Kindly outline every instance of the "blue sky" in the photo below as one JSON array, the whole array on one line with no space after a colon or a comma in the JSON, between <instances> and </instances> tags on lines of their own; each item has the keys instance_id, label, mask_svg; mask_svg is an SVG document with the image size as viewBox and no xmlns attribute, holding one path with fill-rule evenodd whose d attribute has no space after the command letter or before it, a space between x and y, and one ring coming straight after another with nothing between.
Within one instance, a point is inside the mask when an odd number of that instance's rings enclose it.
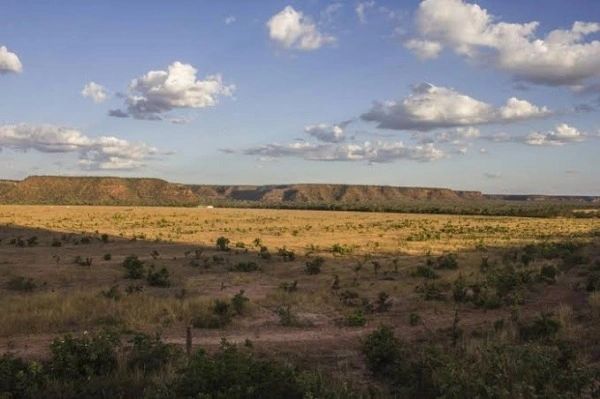
<instances>
[{"instance_id":1,"label":"blue sky","mask_svg":"<svg viewBox=\"0 0 600 399\"><path fill-rule=\"evenodd\" d=\"M600 3L594 0L556 1L517 0L331 1L155 1L51 2L4 0L0 5L0 146L1 178L20 179L32 174L138 176L157 177L176 182L206 184L340 183L446 187L495 193L600 194L600 20Z\"/></svg>"}]
</instances>

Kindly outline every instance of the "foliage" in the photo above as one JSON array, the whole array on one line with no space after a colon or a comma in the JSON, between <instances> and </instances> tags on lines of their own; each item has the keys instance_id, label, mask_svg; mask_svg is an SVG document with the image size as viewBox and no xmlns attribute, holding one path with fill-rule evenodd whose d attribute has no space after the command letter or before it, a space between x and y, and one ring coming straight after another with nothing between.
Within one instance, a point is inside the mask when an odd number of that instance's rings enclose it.
<instances>
[{"instance_id":1,"label":"foliage","mask_svg":"<svg viewBox=\"0 0 600 399\"><path fill-rule=\"evenodd\" d=\"M127 256L124 260L122 264L126 271L126 278L133 279L140 279L144 278L145 273L144 262L138 259L137 255L134 254Z\"/></svg>"},{"instance_id":2,"label":"foliage","mask_svg":"<svg viewBox=\"0 0 600 399\"><path fill-rule=\"evenodd\" d=\"M292 250L288 250L285 246L281 248L278 248L278 255L282 257L284 261L284 262L293 261L295 260L295 252Z\"/></svg>"},{"instance_id":3,"label":"foliage","mask_svg":"<svg viewBox=\"0 0 600 399\"><path fill-rule=\"evenodd\" d=\"M252 261L248 261L246 262L238 262L235 266L234 270L242 272L250 272L254 271L259 270L259 266L256 262Z\"/></svg>"},{"instance_id":4,"label":"foliage","mask_svg":"<svg viewBox=\"0 0 600 399\"><path fill-rule=\"evenodd\" d=\"M355 309L355 310L346 316L346 321L348 326L355 327L360 327L365 326L367 321L365 313L363 309Z\"/></svg>"},{"instance_id":5,"label":"foliage","mask_svg":"<svg viewBox=\"0 0 600 399\"><path fill-rule=\"evenodd\" d=\"M439 277L437 273L434 270L427 266L418 266L416 270L413 272L413 276L428 279L436 279Z\"/></svg>"},{"instance_id":6,"label":"foliage","mask_svg":"<svg viewBox=\"0 0 600 399\"><path fill-rule=\"evenodd\" d=\"M228 251L230 250L229 246L230 240L227 238L222 236L216 239L216 245L219 251Z\"/></svg>"},{"instance_id":7,"label":"foliage","mask_svg":"<svg viewBox=\"0 0 600 399\"><path fill-rule=\"evenodd\" d=\"M34 278L28 277L18 276L10 279L7 283L6 288L10 290L24 292L30 292L36 289L37 285L33 279Z\"/></svg>"},{"instance_id":8,"label":"foliage","mask_svg":"<svg viewBox=\"0 0 600 399\"><path fill-rule=\"evenodd\" d=\"M148 271L147 276L147 281L150 286L161 287L170 287L171 285L170 276L170 272L164 267L157 271L156 272L153 264Z\"/></svg>"},{"instance_id":9,"label":"foliage","mask_svg":"<svg viewBox=\"0 0 600 399\"><path fill-rule=\"evenodd\" d=\"M293 326L299 325L296 317L293 313L291 309L290 305L281 305L276 308L276 313L279 317L281 325L288 327Z\"/></svg>"},{"instance_id":10,"label":"foliage","mask_svg":"<svg viewBox=\"0 0 600 399\"><path fill-rule=\"evenodd\" d=\"M251 354L223 340L218 354L212 356L203 350L198 351L189 361L185 367L178 371L178 376L171 386L174 397L185 398L246 399L279 398L300 399L305 397L292 368L269 360L257 359Z\"/></svg>"},{"instance_id":11,"label":"foliage","mask_svg":"<svg viewBox=\"0 0 600 399\"><path fill-rule=\"evenodd\" d=\"M245 295L245 291L244 290L240 290L239 292L234 295L231 301L234 313L240 316L243 312L245 305L249 300Z\"/></svg>"},{"instance_id":12,"label":"foliage","mask_svg":"<svg viewBox=\"0 0 600 399\"><path fill-rule=\"evenodd\" d=\"M132 369L141 370L145 372L152 372L161 370L180 356L181 352L173 345L163 343L158 335L154 337L141 333L136 333L129 342L132 344L131 350L128 354L127 359L127 368Z\"/></svg>"},{"instance_id":13,"label":"foliage","mask_svg":"<svg viewBox=\"0 0 600 399\"><path fill-rule=\"evenodd\" d=\"M298 284L297 280L292 281L294 282L285 282L281 283L279 287L285 292L291 293L292 292L296 292L297 290L297 284Z\"/></svg>"},{"instance_id":14,"label":"foliage","mask_svg":"<svg viewBox=\"0 0 600 399\"><path fill-rule=\"evenodd\" d=\"M50 345L51 357L48 366L49 372L53 377L65 380L75 380L92 376L105 375L111 373L117 369L117 355L116 348L119 342L119 337L107 332L102 333L92 334L85 333L79 337L75 337L69 334L63 336L52 341Z\"/></svg>"},{"instance_id":15,"label":"foliage","mask_svg":"<svg viewBox=\"0 0 600 399\"><path fill-rule=\"evenodd\" d=\"M318 274L321 272L321 268L324 262L324 258L319 256L317 256L306 262L305 266L305 270L307 274L312 275Z\"/></svg>"}]
</instances>

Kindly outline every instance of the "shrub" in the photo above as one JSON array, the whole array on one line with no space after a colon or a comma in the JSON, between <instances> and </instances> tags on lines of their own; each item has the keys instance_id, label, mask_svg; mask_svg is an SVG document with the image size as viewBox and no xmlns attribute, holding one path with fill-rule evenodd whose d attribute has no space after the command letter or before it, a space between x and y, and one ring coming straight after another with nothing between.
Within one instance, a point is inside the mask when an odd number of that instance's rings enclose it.
<instances>
[{"instance_id":1,"label":"shrub","mask_svg":"<svg viewBox=\"0 0 600 399\"><path fill-rule=\"evenodd\" d=\"M467 300L467 289L468 287L466 279L461 275L454 281L453 286L453 297L456 302L463 302Z\"/></svg>"},{"instance_id":2,"label":"shrub","mask_svg":"<svg viewBox=\"0 0 600 399\"><path fill-rule=\"evenodd\" d=\"M8 281L7 285L7 289L15 291L26 292L30 292L37 288L37 285L31 277L25 277L19 276L13 278Z\"/></svg>"},{"instance_id":3,"label":"shrub","mask_svg":"<svg viewBox=\"0 0 600 399\"><path fill-rule=\"evenodd\" d=\"M551 265L546 265L541 268L539 277L541 281L543 281L549 284L553 284L556 282L556 278L558 274L558 269L555 267Z\"/></svg>"},{"instance_id":4,"label":"shrub","mask_svg":"<svg viewBox=\"0 0 600 399\"><path fill-rule=\"evenodd\" d=\"M138 259L137 255L130 255L123 261L122 265L126 270L126 278L133 279L139 279L144 278L145 272L144 266L144 262Z\"/></svg>"},{"instance_id":5,"label":"shrub","mask_svg":"<svg viewBox=\"0 0 600 399\"><path fill-rule=\"evenodd\" d=\"M357 292L349 290L343 290L339 295L340 298L343 304L347 306L356 306L358 305L359 295Z\"/></svg>"},{"instance_id":6,"label":"shrub","mask_svg":"<svg viewBox=\"0 0 600 399\"><path fill-rule=\"evenodd\" d=\"M365 326L367 321L366 316L364 310L360 309L356 309L351 313L346 316L346 321L349 326L354 327L360 327Z\"/></svg>"},{"instance_id":7,"label":"shrub","mask_svg":"<svg viewBox=\"0 0 600 399\"><path fill-rule=\"evenodd\" d=\"M233 309L233 310L237 315L241 315L245 306L245 304L250 300L245 296L245 292L244 290L240 290L237 294L234 295L231 301Z\"/></svg>"},{"instance_id":8,"label":"shrub","mask_svg":"<svg viewBox=\"0 0 600 399\"><path fill-rule=\"evenodd\" d=\"M334 255L342 256L350 254L353 250L354 249L346 244L341 245L337 243L332 246L331 251Z\"/></svg>"},{"instance_id":9,"label":"shrub","mask_svg":"<svg viewBox=\"0 0 600 399\"><path fill-rule=\"evenodd\" d=\"M556 334L561 328L561 323L555 319L553 313L542 313L541 315L535 318L530 322L526 324L522 324L519 328L519 335L522 340L527 341L537 340L550 338Z\"/></svg>"},{"instance_id":10,"label":"shrub","mask_svg":"<svg viewBox=\"0 0 600 399\"><path fill-rule=\"evenodd\" d=\"M361 342L361 353L365 356L368 368L376 377L391 378L395 378L403 359L401 344L394 336L391 327L383 325L363 338Z\"/></svg>"},{"instance_id":11,"label":"shrub","mask_svg":"<svg viewBox=\"0 0 600 399\"><path fill-rule=\"evenodd\" d=\"M59 241L61 240L55 238L55 239L52 240L51 245L53 247L62 247L62 241Z\"/></svg>"},{"instance_id":12,"label":"shrub","mask_svg":"<svg viewBox=\"0 0 600 399\"><path fill-rule=\"evenodd\" d=\"M112 255L109 253L105 253L107 254L103 255L103 260L108 261L110 261L112 259Z\"/></svg>"},{"instance_id":13,"label":"shrub","mask_svg":"<svg viewBox=\"0 0 600 399\"><path fill-rule=\"evenodd\" d=\"M106 375L115 371L117 367L117 355L116 348L119 343L119 337L105 332L97 334L89 334L85 333L79 337L74 337L69 334L59 338L54 339L50 345L51 358L48 365L49 373L54 377L63 380L69 380L86 379L92 376Z\"/></svg>"},{"instance_id":14,"label":"shrub","mask_svg":"<svg viewBox=\"0 0 600 399\"><path fill-rule=\"evenodd\" d=\"M296 326L298 323L296 316L293 314L289 305L281 305L276 309L276 313L279 317L281 325L286 326Z\"/></svg>"},{"instance_id":15,"label":"shrub","mask_svg":"<svg viewBox=\"0 0 600 399\"><path fill-rule=\"evenodd\" d=\"M183 398L217 398L240 399L278 398L301 399L306 398L295 376L295 372L291 367L268 360L257 359L251 354L223 340L218 354L210 355L203 350L197 351L185 367L178 371L178 375L171 388L174 397Z\"/></svg>"},{"instance_id":16,"label":"shrub","mask_svg":"<svg viewBox=\"0 0 600 399\"><path fill-rule=\"evenodd\" d=\"M285 246L283 247L278 249L278 255L282 257L284 261L284 262L293 261L295 260L295 252L292 250L288 250Z\"/></svg>"},{"instance_id":17,"label":"shrub","mask_svg":"<svg viewBox=\"0 0 600 399\"><path fill-rule=\"evenodd\" d=\"M109 241L109 235L107 234L102 234L100 238L102 243L108 243Z\"/></svg>"},{"instance_id":18,"label":"shrub","mask_svg":"<svg viewBox=\"0 0 600 399\"><path fill-rule=\"evenodd\" d=\"M457 255L453 253L448 253L450 254L443 255L437 258L437 265L438 269L455 270L458 268Z\"/></svg>"},{"instance_id":19,"label":"shrub","mask_svg":"<svg viewBox=\"0 0 600 399\"><path fill-rule=\"evenodd\" d=\"M421 294L424 300L428 301L433 300L441 301L445 300L445 295L442 288L441 284L430 284L426 282L425 284L417 286L415 289L415 291Z\"/></svg>"},{"instance_id":20,"label":"shrub","mask_svg":"<svg viewBox=\"0 0 600 399\"><path fill-rule=\"evenodd\" d=\"M419 314L415 313L411 313L409 317L409 322L410 326L414 326L412 327L419 325L421 322L421 317Z\"/></svg>"},{"instance_id":21,"label":"shrub","mask_svg":"<svg viewBox=\"0 0 600 399\"><path fill-rule=\"evenodd\" d=\"M600 273L596 272L589 274L586 280L586 289L589 293L590 292L600 291Z\"/></svg>"},{"instance_id":22,"label":"shrub","mask_svg":"<svg viewBox=\"0 0 600 399\"><path fill-rule=\"evenodd\" d=\"M306 262L305 269L305 270L307 274L312 275L318 274L321 272L321 268L324 262L324 258L323 258L319 256L315 256L317 257L312 258L312 260Z\"/></svg>"},{"instance_id":23,"label":"shrub","mask_svg":"<svg viewBox=\"0 0 600 399\"><path fill-rule=\"evenodd\" d=\"M103 290L101 293L105 298L111 299L115 301L117 301L121 299L121 293L118 285L116 285L111 287L108 291Z\"/></svg>"},{"instance_id":24,"label":"shrub","mask_svg":"<svg viewBox=\"0 0 600 399\"><path fill-rule=\"evenodd\" d=\"M419 277L427 279L436 279L439 277L437 273L434 270L427 266L418 266L416 270L412 273L414 277Z\"/></svg>"},{"instance_id":25,"label":"shrub","mask_svg":"<svg viewBox=\"0 0 600 399\"><path fill-rule=\"evenodd\" d=\"M150 286L163 287L170 287L171 285L170 276L170 272L164 267L157 271L156 272L153 264L148 271L147 277L147 281Z\"/></svg>"},{"instance_id":26,"label":"shrub","mask_svg":"<svg viewBox=\"0 0 600 399\"><path fill-rule=\"evenodd\" d=\"M232 317L233 316L230 303L221 299L216 299L211 306L211 312L208 314L199 314L192 318L191 323L194 328L221 328L231 323Z\"/></svg>"},{"instance_id":27,"label":"shrub","mask_svg":"<svg viewBox=\"0 0 600 399\"><path fill-rule=\"evenodd\" d=\"M127 359L127 368L132 369L141 370L145 372L154 372L162 369L180 355L180 352L176 346L163 343L158 335L154 337L142 333L138 333L129 341L132 345L131 350L128 354Z\"/></svg>"},{"instance_id":28,"label":"shrub","mask_svg":"<svg viewBox=\"0 0 600 399\"><path fill-rule=\"evenodd\" d=\"M230 240L227 238L222 236L216 239L216 245L219 251L228 251L230 250L229 246Z\"/></svg>"},{"instance_id":29,"label":"shrub","mask_svg":"<svg viewBox=\"0 0 600 399\"><path fill-rule=\"evenodd\" d=\"M41 376L42 369L39 363L35 362L28 364L20 358L16 358L12 353L5 353L0 358L0 398L21 398L36 397L39 393L37 389L41 382Z\"/></svg>"},{"instance_id":30,"label":"shrub","mask_svg":"<svg viewBox=\"0 0 600 399\"><path fill-rule=\"evenodd\" d=\"M235 266L235 270L237 271L244 272L250 272L254 271L259 270L259 267L257 263L252 261L249 261L245 262L240 262Z\"/></svg>"},{"instance_id":31,"label":"shrub","mask_svg":"<svg viewBox=\"0 0 600 399\"><path fill-rule=\"evenodd\" d=\"M271 258L271 255L266 246L261 246L258 254L260 258L267 260Z\"/></svg>"}]
</instances>

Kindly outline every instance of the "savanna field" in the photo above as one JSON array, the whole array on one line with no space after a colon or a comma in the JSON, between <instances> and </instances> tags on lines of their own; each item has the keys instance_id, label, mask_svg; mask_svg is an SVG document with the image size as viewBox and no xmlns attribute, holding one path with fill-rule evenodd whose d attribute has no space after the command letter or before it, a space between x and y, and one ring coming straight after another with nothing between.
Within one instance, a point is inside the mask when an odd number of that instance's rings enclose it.
<instances>
[{"instance_id":1,"label":"savanna field","mask_svg":"<svg viewBox=\"0 0 600 399\"><path fill-rule=\"evenodd\" d=\"M600 222L593 218L524 218L285 210L72 206L22 206L0 205L0 352L0 392L14 392L11 397L37 397L42 391L50 397L284 397L297 398L396 397L594 398L600 396ZM186 355L186 328L192 326L193 350Z\"/></svg>"}]
</instances>

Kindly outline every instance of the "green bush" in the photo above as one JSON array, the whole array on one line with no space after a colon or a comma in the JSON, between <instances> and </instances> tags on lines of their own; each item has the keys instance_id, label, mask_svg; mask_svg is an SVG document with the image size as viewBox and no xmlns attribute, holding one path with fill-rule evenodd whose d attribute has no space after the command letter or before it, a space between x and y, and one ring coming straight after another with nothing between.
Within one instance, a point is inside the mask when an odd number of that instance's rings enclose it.
<instances>
[{"instance_id":1,"label":"green bush","mask_svg":"<svg viewBox=\"0 0 600 399\"><path fill-rule=\"evenodd\" d=\"M305 266L305 270L307 274L312 275L318 274L321 272L321 268L324 262L324 258L320 257L321 256L317 256L313 258L312 259L312 260L306 262Z\"/></svg>"},{"instance_id":2,"label":"green bush","mask_svg":"<svg viewBox=\"0 0 600 399\"><path fill-rule=\"evenodd\" d=\"M85 333L79 337L75 337L69 334L53 340L50 346L51 357L47 367L51 376L58 379L67 380L87 379L92 376L106 375L114 372L117 368L117 355L116 348L119 344L119 337L105 331L104 333L92 334Z\"/></svg>"},{"instance_id":3,"label":"green bush","mask_svg":"<svg viewBox=\"0 0 600 399\"><path fill-rule=\"evenodd\" d=\"M406 356L404 352L402 344L394 335L391 327L384 325L369 334L361 340L361 352L366 359L367 366L376 378L381 378L389 380L395 383L401 383L409 380Z\"/></svg>"},{"instance_id":4,"label":"green bush","mask_svg":"<svg viewBox=\"0 0 600 399\"><path fill-rule=\"evenodd\" d=\"M548 284L553 284L556 282L556 278L558 274L558 269L555 267L551 265L546 265L541 268L539 277L541 281L543 281L547 283Z\"/></svg>"},{"instance_id":5,"label":"green bush","mask_svg":"<svg viewBox=\"0 0 600 399\"><path fill-rule=\"evenodd\" d=\"M450 254L443 255L437 258L437 265L438 269L451 270L456 270L458 267L457 255L453 253L448 253Z\"/></svg>"},{"instance_id":6,"label":"green bush","mask_svg":"<svg viewBox=\"0 0 600 399\"><path fill-rule=\"evenodd\" d=\"M445 295L442 284L429 283L425 282L425 283L416 287L415 290L417 293L421 294L424 300L428 301L432 300L441 301L445 300Z\"/></svg>"},{"instance_id":7,"label":"green bush","mask_svg":"<svg viewBox=\"0 0 600 399\"><path fill-rule=\"evenodd\" d=\"M266 246L260 246L260 249L258 254L260 258L267 260L271 258L271 255Z\"/></svg>"},{"instance_id":8,"label":"green bush","mask_svg":"<svg viewBox=\"0 0 600 399\"><path fill-rule=\"evenodd\" d=\"M127 358L127 367L131 370L140 370L144 372L153 372L162 370L169 364L175 360L181 355L181 351L175 346L171 344L166 344L162 342L158 336L153 337L142 333L138 333L129 341L132 346Z\"/></svg>"},{"instance_id":9,"label":"green bush","mask_svg":"<svg viewBox=\"0 0 600 399\"><path fill-rule=\"evenodd\" d=\"M278 249L278 255L282 257L284 261L284 262L293 261L295 260L295 252L292 250L288 250L285 246L283 247Z\"/></svg>"},{"instance_id":10,"label":"green bush","mask_svg":"<svg viewBox=\"0 0 600 399\"><path fill-rule=\"evenodd\" d=\"M112 259L112 255L109 253L105 253L107 254L103 255L103 260L108 261Z\"/></svg>"},{"instance_id":11,"label":"green bush","mask_svg":"<svg viewBox=\"0 0 600 399\"><path fill-rule=\"evenodd\" d=\"M437 273L434 270L427 266L418 266L417 269L411 274L415 277L419 277L427 279L436 279L439 277Z\"/></svg>"},{"instance_id":12,"label":"green bush","mask_svg":"<svg viewBox=\"0 0 600 399\"><path fill-rule=\"evenodd\" d=\"M234 269L235 271L244 272L250 272L259 270L259 266L256 262L252 261L248 261L246 262L240 262L235 265Z\"/></svg>"},{"instance_id":13,"label":"green bush","mask_svg":"<svg viewBox=\"0 0 600 399\"><path fill-rule=\"evenodd\" d=\"M170 272L164 267L157 271L155 271L155 267L152 265L148 271L147 276L147 281L150 286L163 287L170 287L171 285L170 276Z\"/></svg>"},{"instance_id":14,"label":"green bush","mask_svg":"<svg viewBox=\"0 0 600 399\"><path fill-rule=\"evenodd\" d=\"M177 372L177 377L171 386L173 397L182 398L249 399L278 398L301 399L305 398L303 391L296 378L294 370L288 366L271 361L258 359L248 352L241 350L236 346L223 341L219 352L215 355L210 355L203 350L198 351L189 361L187 365Z\"/></svg>"},{"instance_id":15,"label":"green bush","mask_svg":"<svg viewBox=\"0 0 600 399\"><path fill-rule=\"evenodd\" d=\"M249 300L245 295L245 291L244 290L240 290L237 294L234 295L231 301L232 306L235 314L240 315L242 314L246 304Z\"/></svg>"},{"instance_id":16,"label":"green bush","mask_svg":"<svg viewBox=\"0 0 600 399\"><path fill-rule=\"evenodd\" d=\"M145 272L144 266L144 262L138 259L137 255L132 254L132 255L127 256L124 260L122 264L126 271L126 278L133 279L140 279L144 278Z\"/></svg>"},{"instance_id":17,"label":"green bush","mask_svg":"<svg viewBox=\"0 0 600 399\"><path fill-rule=\"evenodd\" d=\"M24 292L30 292L36 289L37 285L33 279L34 278L28 277L18 276L13 278L8 281L6 287L10 290Z\"/></svg>"},{"instance_id":18,"label":"green bush","mask_svg":"<svg viewBox=\"0 0 600 399\"><path fill-rule=\"evenodd\" d=\"M365 326L367 321L365 313L363 309L355 309L355 310L346 316L346 324L352 327L360 327Z\"/></svg>"},{"instance_id":19,"label":"green bush","mask_svg":"<svg viewBox=\"0 0 600 399\"><path fill-rule=\"evenodd\" d=\"M222 236L216 239L216 245L219 251L228 251L230 250L229 246L230 240L227 238Z\"/></svg>"},{"instance_id":20,"label":"green bush","mask_svg":"<svg viewBox=\"0 0 600 399\"><path fill-rule=\"evenodd\" d=\"M280 324L287 327L299 325L296 317L293 313L289 305L280 305L276 310L276 314L278 315L280 320Z\"/></svg>"},{"instance_id":21,"label":"green bush","mask_svg":"<svg viewBox=\"0 0 600 399\"><path fill-rule=\"evenodd\" d=\"M519 326L519 335L522 340L527 341L548 339L554 336L561 328L561 323L555 319L553 313L543 313L539 316L538 316L528 323Z\"/></svg>"}]
</instances>

